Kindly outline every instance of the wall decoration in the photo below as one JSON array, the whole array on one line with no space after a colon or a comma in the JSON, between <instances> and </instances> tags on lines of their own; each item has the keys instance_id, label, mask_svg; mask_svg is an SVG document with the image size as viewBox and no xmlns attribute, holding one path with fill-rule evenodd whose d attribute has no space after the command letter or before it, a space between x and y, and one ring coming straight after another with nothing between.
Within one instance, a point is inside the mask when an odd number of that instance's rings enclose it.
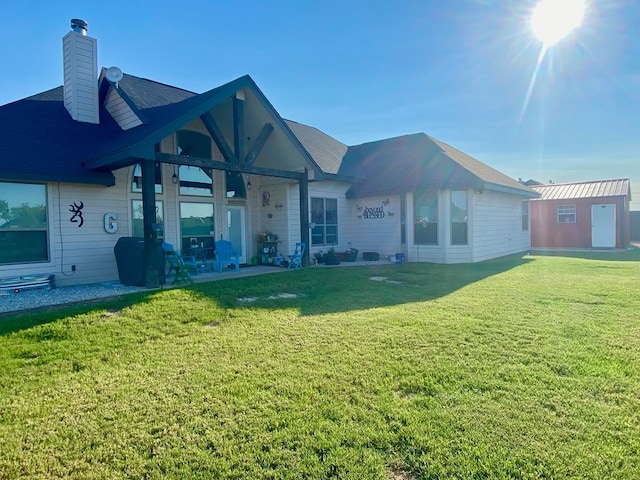
<instances>
[{"instance_id":1,"label":"wall decoration","mask_svg":"<svg viewBox=\"0 0 640 480\"><path fill-rule=\"evenodd\" d=\"M82 210L85 206L81 200L79 205L75 202L71 205L68 206L70 207L69 211L73 213L72 217L70 218L70 222L75 223L79 223L78 228L82 227L84 223L84 219L82 214Z\"/></svg>"},{"instance_id":2,"label":"wall decoration","mask_svg":"<svg viewBox=\"0 0 640 480\"><path fill-rule=\"evenodd\" d=\"M263 191L262 196L262 206L265 207L269 205L270 205L270 193L267 191Z\"/></svg>"},{"instance_id":3,"label":"wall decoration","mask_svg":"<svg viewBox=\"0 0 640 480\"><path fill-rule=\"evenodd\" d=\"M384 216L392 217L396 214L388 210L391 201L387 198L381 202L381 206L374 206L370 207L365 205L356 205L357 212L356 215L357 219L382 219L386 217ZM387 209L385 212L385 207Z\"/></svg>"},{"instance_id":4,"label":"wall decoration","mask_svg":"<svg viewBox=\"0 0 640 480\"><path fill-rule=\"evenodd\" d=\"M118 229L117 216L116 212L109 212L104 214L104 230L108 233L112 234L116 233Z\"/></svg>"}]
</instances>

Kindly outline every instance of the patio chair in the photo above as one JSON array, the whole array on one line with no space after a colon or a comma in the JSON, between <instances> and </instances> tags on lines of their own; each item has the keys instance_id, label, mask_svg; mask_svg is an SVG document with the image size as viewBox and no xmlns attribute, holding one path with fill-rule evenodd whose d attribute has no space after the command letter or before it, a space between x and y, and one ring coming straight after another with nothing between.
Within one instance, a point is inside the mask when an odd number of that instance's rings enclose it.
<instances>
[{"instance_id":1,"label":"patio chair","mask_svg":"<svg viewBox=\"0 0 640 480\"><path fill-rule=\"evenodd\" d=\"M164 252L165 259L169 266L167 273L168 276L172 270L175 272L175 277L172 283L174 284L179 283L194 283L185 264L183 257L176 252L171 244L164 242L162 244L162 248Z\"/></svg>"},{"instance_id":2,"label":"patio chair","mask_svg":"<svg viewBox=\"0 0 640 480\"><path fill-rule=\"evenodd\" d=\"M224 240L219 240L215 242L215 251L214 270L217 272L222 272L223 267L233 265L235 266L235 271L239 271L239 254L235 251L233 249L231 242Z\"/></svg>"},{"instance_id":3,"label":"patio chair","mask_svg":"<svg viewBox=\"0 0 640 480\"><path fill-rule=\"evenodd\" d=\"M288 256L289 262L288 269L300 269L302 266L302 261L306 246L306 244L302 242L297 242L295 246L294 253Z\"/></svg>"}]
</instances>

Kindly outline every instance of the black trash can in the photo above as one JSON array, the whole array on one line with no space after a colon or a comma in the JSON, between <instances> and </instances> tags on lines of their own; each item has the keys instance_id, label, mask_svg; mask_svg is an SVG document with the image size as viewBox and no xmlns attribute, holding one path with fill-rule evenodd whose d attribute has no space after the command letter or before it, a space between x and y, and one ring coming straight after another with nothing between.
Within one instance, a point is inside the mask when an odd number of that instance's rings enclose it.
<instances>
[{"instance_id":1,"label":"black trash can","mask_svg":"<svg viewBox=\"0 0 640 480\"><path fill-rule=\"evenodd\" d=\"M133 286L145 286L144 251L144 239L141 237L121 237L117 242L114 249L120 282L124 285ZM164 253L160 245L158 245L155 257L159 272L159 282L161 286L165 283Z\"/></svg>"}]
</instances>

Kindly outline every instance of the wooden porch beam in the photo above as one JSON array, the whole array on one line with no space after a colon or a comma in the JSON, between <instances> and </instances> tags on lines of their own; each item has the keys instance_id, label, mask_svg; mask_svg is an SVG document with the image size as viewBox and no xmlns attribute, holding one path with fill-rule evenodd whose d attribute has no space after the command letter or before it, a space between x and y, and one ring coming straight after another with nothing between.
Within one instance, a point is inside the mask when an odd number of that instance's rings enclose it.
<instances>
[{"instance_id":1,"label":"wooden porch beam","mask_svg":"<svg viewBox=\"0 0 640 480\"><path fill-rule=\"evenodd\" d=\"M252 166L258 156L262 150L274 129L273 125L270 123L266 123L262 128L256 139L255 139L248 152L244 162L246 166Z\"/></svg>"},{"instance_id":2,"label":"wooden porch beam","mask_svg":"<svg viewBox=\"0 0 640 480\"><path fill-rule=\"evenodd\" d=\"M234 151L237 159L242 159L244 156L245 132L244 111L244 93L239 90L233 98L233 116L234 138Z\"/></svg>"},{"instance_id":3,"label":"wooden porch beam","mask_svg":"<svg viewBox=\"0 0 640 480\"><path fill-rule=\"evenodd\" d=\"M224 137L218 125L213 116L210 112L207 112L199 117L200 118L208 132L220 150L225 160L230 163L239 164L239 158L233 152L230 146Z\"/></svg>"},{"instance_id":4,"label":"wooden porch beam","mask_svg":"<svg viewBox=\"0 0 640 480\"><path fill-rule=\"evenodd\" d=\"M145 160L141 162L142 184L143 220L144 250L144 271L145 287L150 288L157 288L159 285L159 268L164 268L164 263L160 266L157 258L158 254L157 234L154 224L156 220L155 203L155 160Z\"/></svg>"},{"instance_id":5,"label":"wooden porch beam","mask_svg":"<svg viewBox=\"0 0 640 480\"><path fill-rule=\"evenodd\" d=\"M228 162L188 156L181 156L170 154L157 152L155 155L155 161L171 164L196 166L202 168L209 168L217 170L232 171L260 175L299 180L303 177L306 177L306 173L291 171L266 168L236 164Z\"/></svg>"}]
</instances>

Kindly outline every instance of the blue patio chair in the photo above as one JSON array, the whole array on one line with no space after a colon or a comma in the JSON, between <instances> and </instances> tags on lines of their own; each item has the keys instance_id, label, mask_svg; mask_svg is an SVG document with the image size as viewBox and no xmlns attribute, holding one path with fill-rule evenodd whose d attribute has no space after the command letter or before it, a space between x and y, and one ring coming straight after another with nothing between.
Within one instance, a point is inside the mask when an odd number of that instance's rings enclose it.
<instances>
[{"instance_id":1,"label":"blue patio chair","mask_svg":"<svg viewBox=\"0 0 640 480\"><path fill-rule=\"evenodd\" d=\"M235 271L239 271L239 254L233 250L232 243L226 240L219 240L215 242L215 251L214 270L217 272L222 272L223 267L231 265L235 265Z\"/></svg>"},{"instance_id":2,"label":"blue patio chair","mask_svg":"<svg viewBox=\"0 0 640 480\"><path fill-rule=\"evenodd\" d=\"M295 246L294 253L288 256L289 262L288 269L298 269L302 267L302 261L306 246L305 242L297 242Z\"/></svg>"},{"instance_id":3,"label":"blue patio chair","mask_svg":"<svg viewBox=\"0 0 640 480\"><path fill-rule=\"evenodd\" d=\"M163 242L162 245L166 262L169 266L167 273L168 276L173 270L175 273L175 278L172 284L181 283L194 283L185 264L183 257L176 252L171 244Z\"/></svg>"}]
</instances>

